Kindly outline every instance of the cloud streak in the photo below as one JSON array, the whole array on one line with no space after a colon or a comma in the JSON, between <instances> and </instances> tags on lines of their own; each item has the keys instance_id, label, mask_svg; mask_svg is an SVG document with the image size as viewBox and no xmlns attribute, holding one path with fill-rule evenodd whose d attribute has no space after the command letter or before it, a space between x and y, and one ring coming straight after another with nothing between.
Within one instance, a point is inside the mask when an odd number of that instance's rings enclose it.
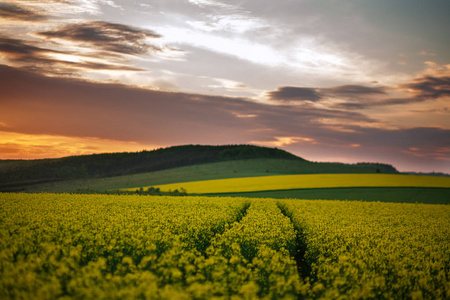
<instances>
[{"instance_id":1,"label":"cloud streak","mask_svg":"<svg viewBox=\"0 0 450 300\"><path fill-rule=\"evenodd\" d=\"M41 36L54 39L58 39L76 42L84 43L99 49L106 51L123 54L136 55L146 54L150 52L157 52L162 51L162 49L147 42L148 39L154 39L162 36L152 31L138 28L126 25L101 21L90 21L80 24L70 24L51 31L46 31L37 33Z\"/></svg>"},{"instance_id":2,"label":"cloud streak","mask_svg":"<svg viewBox=\"0 0 450 300\"><path fill-rule=\"evenodd\" d=\"M77 52L59 51L48 48L38 47L22 40L7 38L0 38L0 55L17 64L26 69L38 72L38 73L55 74L73 74L83 69L98 70L109 70L132 71L143 71L143 69L118 64L95 62L97 61L90 61L78 56ZM53 58L58 57L76 58L76 61Z\"/></svg>"},{"instance_id":3,"label":"cloud streak","mask_svg":"<svg viewBox=\"0 0 450 300\"><path fill-rule=\"evenodd\" d=\"M450 96L450 76L434 77L436 76L425 76L416 79L411 83L403 85L401 86L407 89L418 97L426 99L436 99L444 97Z\"/></svg>"},{"instance_id":4,"label":"cloud streak","mask_svg":"<svg viewBox=\"0 0 450 300\"><path fill-rule=\"evenodd\" d=\"M59 21L55 23L60 25L52 26L52 30L40 31L32 34L40 39L33 39L16 37L0 36L0 57L9 65L52 76L68 76L99 80L123 78L127 76L135 78L140 76L136 74L127 75L119 72L149 72L142 62L177 59L183 53L181 50L166 46L159 42L155 44L155 40L159 39L161 35L151 30L121 24L95 20L90 20L79 23L64 25ZM154 79L150 78L146 82L154 82Z\"/></svg>"},{"instance_id":5,"label":"cloud streak","mask_svg":"<svg viewBox=\"0 0 450 300\"><path fill-rule=\"evenodd\" d=\"M353 97L377 95L382 95L386 94L383 87L370 87L358 85L342 85L344 86L339 86L331 88L326 89L322 89L322 91L326 94L338 97L340 96L349 97Z\"/></svg>"},{"instance_id":6,"label":"cloud streak","mask_svg":"<svg viewBox=\"0 0 450 300\"><path fill-rule=\"evenodd\" d=\"M401 84L396 87L372 87L360 85L346 85L327 88L319 88L299 87L285 86L266 93L267 97L275 102L284 103L287 101L293 101L298 102L307 101L321 103L328 101L327 105L331 108L350 110L364 109L376 107L383 107L395 105L404 105L445 98L450 96L450 76L436 74L435 76L425 75L412 79L409 83ZM394 96L391 94L398 94L400 93L404 96Z\"/></svg>"},{"instance_id":7,"label":"cloud streak","mask_svg":"<svg viewBox=\"0 0 450 300\"><path fill-rule=\"evenodd\" d=\"M30 21L34 22L39 21L44 21L48 17L36 11L28 9L24 7L17 5L9 3L0 3L0 18L11 19L11 20Z\"/></svg>"}]
</instances>

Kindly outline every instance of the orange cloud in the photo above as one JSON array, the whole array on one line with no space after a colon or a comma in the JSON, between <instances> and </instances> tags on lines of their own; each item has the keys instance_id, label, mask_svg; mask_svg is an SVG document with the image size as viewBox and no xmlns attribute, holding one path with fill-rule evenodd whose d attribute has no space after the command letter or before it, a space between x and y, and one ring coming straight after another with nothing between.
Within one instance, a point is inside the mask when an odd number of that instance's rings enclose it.
<instances>
[{"instance_id":1,"label":"orange cloud","mask_svg":"<svg viewBox=\"0 0 450 300\"><path fill-rule=\"evenodd\" d=\"M34 135L0 131L0 159L29 159L50 158L108 152L130 152L155 149L161 147L156 145L146 145L135 142L129 142L95 138L70 137L54 135Z\"/></svg>"},{"instance_id":2,"label":"orange cloud","mask_svg":"<svg viewBox=\"0 0 450 300\"><path fill-rule=\"evenodd\" d=\"M403 151L404 153L417 157L428 158L432 158L438 160L446 161L450 161L450 147L427 147L425 146L420 148L418 147L411 147L407 150Z\"/></svg>"},{"instance_id":3,"label":"orange cloud","mask_svg":"<svg viewBox=\"0 0 450 300\"><path fill-rule=\"evenodd\" d=\"M275 140L271 141L253 141L250 143L263 146L272 147L281 147L293 144L304 142L312 144L317 144L317 143L314 139L310 138L302 137L275 137Z\"/></svg>"}]
</instances>

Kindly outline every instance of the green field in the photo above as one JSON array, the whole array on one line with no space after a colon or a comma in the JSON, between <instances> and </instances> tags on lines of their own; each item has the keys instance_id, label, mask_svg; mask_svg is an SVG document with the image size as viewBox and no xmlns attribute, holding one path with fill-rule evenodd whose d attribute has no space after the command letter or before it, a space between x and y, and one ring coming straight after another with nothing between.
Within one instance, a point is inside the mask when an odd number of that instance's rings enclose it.
<instances>
[{"instance_id":1,"label":"green field","mask_svg":"<svg viewBox=\"0 0 450 300\"><path fill-rule=\"evenodd\" d=\"M229 196L236 197L263 198L292 199L305 199L352 200L360 200L374 202L416 203L433 204L450 204L450 189L446 188L412 188L390 187L388 188L376 187L374 188L332 188L310 189L298 189L286 190L266 191L254 192L234 193L212 194L205 194L211 196L218 196L225 197Z\"/></svg>"},{"instance_id":2,"label":"green field","mask_svg":"<svg viewBox=\"0 0 450 300\"><path fill-rule=\"evenodd\" d=\"M345 201L254 199L249 198L140 196L0 193L0 299L281 299L448 299L450 295L450 206L417 204Z\"/></svg>"}]
</instances>

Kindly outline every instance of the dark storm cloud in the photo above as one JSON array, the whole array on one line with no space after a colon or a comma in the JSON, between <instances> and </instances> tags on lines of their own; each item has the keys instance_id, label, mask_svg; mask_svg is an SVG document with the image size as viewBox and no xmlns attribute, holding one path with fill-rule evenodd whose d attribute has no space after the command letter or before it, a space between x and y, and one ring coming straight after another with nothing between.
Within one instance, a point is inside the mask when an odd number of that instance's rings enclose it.
<instances>
[{"instance_id":1,"label":"dark storm cloud","mask_svg":"<svg viewBox=\"0 0 450 300\"><path fill-rule=\"evenodd\" d=\"M129 26L121 24L112 23L101 21L91 21L84 23L67 25L52 31L39 32L39 35L49 38L55 38L79 42L90 44L94 46L98 49L123 54L137 55L161 51L159 47L148 44L146 40L150 38L158 38L162 36L152 31Z\"/></svg>"},{"instance_id":2,"label":"dark storm cloud","mask_svg":"<svg viewBox=\"0 0 450 300\"><path fill-rule=\"evenodd\" d=\"M39 47L31 44L31 42L26 42L22 40L0 37L0 54L9 60L9 61L21 64L26 69L41 73L63 74L64 73L74 73L80 69L105 70L139 71L142 71L142 69L121 65L107 64L88 61L82 61L76 62L60 60L51 58L51 54L60 54L67 55L76 54L76 53L57 51L47 48Z\"/></svg>"},{"instance_id":3,"label":"dark storm cloud","mask_svg":"<svg viewBox=\"0 0 450 300\"><path fill-rule=\"evenodd\" d=\"M33 11L17 5L6 3L0 2L0 18L27 21L41 21L46 19L46 16L43 15Z\"/></svg>"},{"instance_id":4,"label":"dark storm cloud","mask_svg":"<svg viewBox=\"0 0 450 300\"><path fill-rule=\"evenodd\" d=\"M419 97L422 97L426 99L435 99L450 95L450 77L445 76L441 77L427 76L415 79L412 83L402 85L402 87L409 89Z\"/></svg>"},{"instance_id":5,"label":"dark storm cloud","mask_svg":"<svg viewBox=\"0 0 450 300\"><path fill-rule=\"evenodd\" d=\"M272 91L268 93L269 97L273 100L284 101L303 101L305 100L314 102L320 100L322 97L320 93L316 89L312 88L298 87L293 87L288 86L284 87L279 87L276 91Z\"/></svg>"}]
</instances>

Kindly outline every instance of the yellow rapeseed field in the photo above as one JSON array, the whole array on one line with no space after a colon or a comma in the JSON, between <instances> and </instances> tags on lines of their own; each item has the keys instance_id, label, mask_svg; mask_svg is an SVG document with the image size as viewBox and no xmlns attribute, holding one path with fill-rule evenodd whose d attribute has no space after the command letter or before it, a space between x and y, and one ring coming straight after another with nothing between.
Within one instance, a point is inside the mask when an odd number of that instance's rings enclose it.
<instances>
[{"instance_id":1,"label":"yellow rapeseed field","mask_svg":"<svg viewBox=\"0 0 450 300\"><path fill-rule=\"evenodd\" d=\"M20 194L0 193L0 299L273 299L450 299L450 205L438 205L345 201L258 199L202 196L192 197L44 194Z\"/></svg>"},{"instance_id":2,"label":"yellow rapeseed field","mask_svg":"<svg viewBox=\"0 0 450 300\"><path fill-rule=\"evenodd\" d=\"M153 186L163 191L175 190L183 188L190 194L227 193L278 190L317 188L359 187L435 187L450 188L450 177L442 177L390 174L309 174L307 175L282 175L255 177L236 178L186 182ZM123 191L133 191L137 188L130 188ZM148 188L144 186L144 191Z\"/></svg>"}]
</instances>

